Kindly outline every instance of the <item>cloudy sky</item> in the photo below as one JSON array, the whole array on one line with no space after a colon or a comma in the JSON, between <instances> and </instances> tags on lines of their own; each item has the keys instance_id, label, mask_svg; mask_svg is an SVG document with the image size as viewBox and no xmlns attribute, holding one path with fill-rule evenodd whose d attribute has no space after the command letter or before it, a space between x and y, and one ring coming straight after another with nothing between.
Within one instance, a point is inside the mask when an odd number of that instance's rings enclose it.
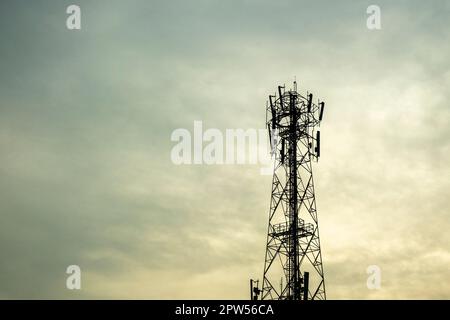
<instances>
[{"instance_id":1,"label":"cloudy sky","mask_svg":"<svg viewBox=\"0 0 450 320\"><path fill-rule=\"evenodd\" d=\"M219 1L10 1L0 3L0 298L135 298L248 299L248 278L262 278L271 178L260 174L258 165L174 165L170 159L172 131L179 127L192 131L194 120L202 120L204 128L264 128L266 99L281 83L289 85L296 76L301 92L308 90L327 102L322 127L322 158L314 167L315 183L327 294L329 299L450 299L450 254L449 247L450 167L450 31L448 24L450 5L448 1ZM66 290L66 267L75 264L82 268L82 290ZM66 29L66 6L75 3L81 7L81 30ZM366 8L372 3L381 6L381 30L366 29ZM380 266L382 279L380 290L368 290L366 268L371 265Z\"/></svg>"}]
</instances>

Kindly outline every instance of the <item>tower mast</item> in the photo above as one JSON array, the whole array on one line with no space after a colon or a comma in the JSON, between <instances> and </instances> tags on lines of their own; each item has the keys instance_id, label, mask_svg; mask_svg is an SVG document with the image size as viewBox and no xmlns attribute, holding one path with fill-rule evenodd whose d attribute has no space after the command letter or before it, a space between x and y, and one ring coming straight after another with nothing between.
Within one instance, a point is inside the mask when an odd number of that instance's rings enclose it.
<instances>
[{"instance_id":1,"label":"tower mast","mask_svg":"<svg viewBox=\"0 0 450 320\"><path fill-rule=\"evenodd\" d=\"M270 96L267 106L267 124L271 143L272 153L275 159L270 206L266 249L261 298L266 299L297 300L326 299L324 276L322 261L312 169L312 160L318 160L320 153L320 133L317 129L322 119L324 107L324 102L313 103L312 93L304 96L297 92L297 85L294 81L294 89L286 91L282 86L278 86L278 95ZM281 276L281 285L279 290L277 282Z\"/></svg>"}]
</instances>

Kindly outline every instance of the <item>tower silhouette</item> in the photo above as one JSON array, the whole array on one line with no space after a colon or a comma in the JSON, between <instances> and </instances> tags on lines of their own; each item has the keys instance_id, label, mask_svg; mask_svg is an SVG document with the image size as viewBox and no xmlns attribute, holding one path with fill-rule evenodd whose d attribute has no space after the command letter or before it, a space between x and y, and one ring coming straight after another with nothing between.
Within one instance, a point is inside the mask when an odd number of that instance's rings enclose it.
<instances>
[{"instance_id":1,"label":"tower silhouette","mask_svg":"<svg viewBox=\"0 0 450 320\"><path fill-rule=\"evenodd\" d=\"M297 92L297 85L294 81L294 89L286 91L284 86L278 86L278 95L270 95L266 108L266 122L268 127L274 166L269 215L266 250L261 295L261 299L300 300L326 299L325 287L314 186L312 167L312 161L320 158L320 132L318 128L322 119L324 108L324 102L313 103L313 94L307 92L306 97Z\"/></svg>"}]
</instances>

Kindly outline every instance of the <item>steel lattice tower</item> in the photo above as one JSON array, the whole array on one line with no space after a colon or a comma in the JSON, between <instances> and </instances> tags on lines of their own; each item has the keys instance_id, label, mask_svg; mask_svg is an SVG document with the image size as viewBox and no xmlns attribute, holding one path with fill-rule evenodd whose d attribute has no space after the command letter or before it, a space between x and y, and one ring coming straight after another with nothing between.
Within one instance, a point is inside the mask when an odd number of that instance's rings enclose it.
<instances>
[{"instance_id":1,"label":"steel lattice tower","mask_svg":"<svg viewBox=\"0 0 450 320\"><path fill-rule=\"evenodd\" d=\"M267 241L264 270L261 294L261 299L278 299L297 300L326 299L324 276L320 244L318 223L312 169L312 160L318 160L320 153L320 133L317 129L321 123L324 107L324 102L313 103L312 94L307 93L306 98L297 92L297 85L295 81L293 90L286 91L284 87L278 86L278 95L270 96L266 109L266 122L268 127L273 157L275 157L270 206Z\"/></svg>"}]
</instances>

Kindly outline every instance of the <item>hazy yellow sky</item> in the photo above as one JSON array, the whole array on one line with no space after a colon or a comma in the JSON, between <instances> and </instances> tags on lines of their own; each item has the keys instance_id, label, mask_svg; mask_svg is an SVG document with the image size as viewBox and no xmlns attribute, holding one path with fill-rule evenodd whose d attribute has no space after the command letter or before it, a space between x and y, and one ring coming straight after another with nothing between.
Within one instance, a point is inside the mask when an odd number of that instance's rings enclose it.
<instances>
[{"instance_id":1,"label":"hazy yellow sky","mask_svg":"<svg viewBox=\"0 0 450 320\"><path fill-rule=\"evenodd\" d=\"M248 278L262 278L271 178L260 174L258 165L174 165L170 160L172 130L182 127L192 131L194 120L202 120L204 128L264 128L266 99L281 84L290 84L295 76L303 93L308 89L327 103L322 127L322 158L313 166L327 294L328 299L450 299L449 271L450 143L450 31L448 27L449 1L255 1L102 1L77 1L82 13L82 30L66 30L66 8L73 1L1 1L0 14L0 298L167 298L248 299ZM82 271L82 290L66 290L67 265L78 264ZM380 5L382 30L368 30L366 8L371 4ZM381 267L381 289L368 290L366 268L372 264Z\"/></svg>"}]
</instances>

